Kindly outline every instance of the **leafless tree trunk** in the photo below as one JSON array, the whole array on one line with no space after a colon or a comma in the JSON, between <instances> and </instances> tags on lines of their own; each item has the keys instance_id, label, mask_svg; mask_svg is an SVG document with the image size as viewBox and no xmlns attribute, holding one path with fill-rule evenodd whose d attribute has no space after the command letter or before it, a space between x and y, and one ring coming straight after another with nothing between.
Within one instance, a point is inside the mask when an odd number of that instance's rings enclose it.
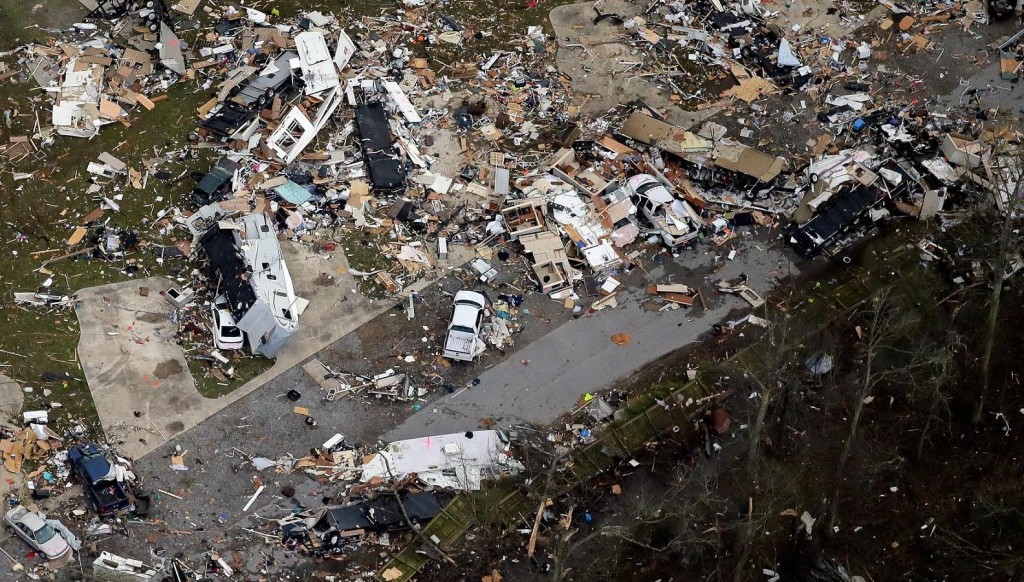
<instances>
[{"instance_id":1,"label":"leafless tree trunk","mask_svg":"<svg viewBox=\"0 0 1024 582\"><path fill-rule=\"evenodd\" d=\"M956 372L956 351L963 346L959 337L953 337L946 342L937 347L929 367L933 373L922 383L914 382L914 388L912 392L913 399L922 402L927 410L925 422L920 432L915 452L915 457L918 461L922 460L924 447L928 440L932 426L938 420L940 412L944 410L948 413L948 405L950 398L948 390L955 380Z\"/></svg>"},{"instance_id":2,"label":"leafless tree trunk","mask_svg":"<svg viewBox=\"0 0 1024 582\"><path fill-rule=\"evenodd\" d=\"M746 463L747 476L754 489L758 489L758 470L760 458L762 435L773 400L794 381L787 372L792 364L794 349L788 342L788 323L784 320L771 322L767 333L760 343L762 349L753 351L759 356L756 366L742 364L743 370L754 382L758 388L760 400L755 418L750 431ZM754 370L753 367L762 368L763 372Z\"/></svg>"},{"instance_id":3,"label":"leafless tree trunk","mask_svg":"<svg viewBox=\"0 0 1024 582\"><path fill-rule=\"evenodd\" d=\"M997 197L1004 192L1007 198L1004 217L1001 222L996 256L993 261L994 279L988 301L988 309L983 336L981 366L981 379L978 398L971 421L977 425L982 418L991 384L991 359L996 338L1005 272L1014 254L1010 252L1015 248L1019 248L1019 238L1016 227L1017 221L1017 211L1020 205L1022 182L1024 182L1024 156L1017 146L1003 142L996 145L989 163L995 168L993 188Z\"/></svg>"},{"instance_id":4,"label":"leafless tree trunk","mask_svg":"<svg viewBox=\"0 0 1024 582\"><path fill-rule=\"evenodd\" d=\"M894 344L915 322L915 318L910 314L904 312L894 305L890 296L891 289L887 288L879 292L868 315L867 330L862 332L865 345L865 360L861 374L859 387L855 395L854 407L848 433L837 464L835 485L830 501L828 530L833 530L838 511L840 494L846 468L856 441L864 407L878 384L898 376L910 373L924 363L918 360L920 354L913 354L914 360L898 367L890 365L883 368L877 364L879 356L886 351L895 352L899 351Z\"/></svg>"},{"instance_id":5,"label":"leafless tree trunk","mask_svg":"<svg viewBox=\"0 0 1024 582\"><path fill-rule=\"evenodd\" d=\"M972 423L977 424L981 421L991 381L991 357L994 349L1000 309L1002 290L1005 279L1005 271L1008 261L1011 235L1013 230L1009 216L1002 223L996 261L994 261L994 279L988 302L989 306L985 327L981 364L981 383L979 395L972 418Z\"/></svg>"},{"instance_id":6,"label":"leafless tree trunk","mask_svg":"<svg viewBox=\"0 0 1024 582\"><path fill-rule=\"evenodd\" d=\"M750 368L745 368L748 374L754 379L760 390L760 401L755 419L749 434L746 469L748 478L756 490L758 486L758 467L760 460L760 443L766 416L771 402L774 396L774 391L766 386Z\"/></svg>"}]
</instances>

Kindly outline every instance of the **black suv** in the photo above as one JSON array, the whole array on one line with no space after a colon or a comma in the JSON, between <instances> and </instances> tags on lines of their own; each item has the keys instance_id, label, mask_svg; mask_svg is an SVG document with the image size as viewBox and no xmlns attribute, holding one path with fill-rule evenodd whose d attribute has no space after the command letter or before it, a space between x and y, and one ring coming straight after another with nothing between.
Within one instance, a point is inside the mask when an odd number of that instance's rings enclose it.
<instances>
[{"instance_id":1,"label":"black suv","mask_svg":"<svg viewBox=\"0 0 1024 582\"><path fill-rule=\"evenodd\" d=\"M146 496L135 496L127 482L117 480L114 466L106 457L98 446L92 443L85 443L72 447L68 452L68 458L73 475L82 486L90 504L102 516L127 512L133 512L138 515L144 515L148 510L149 502Z\"/></svg>"}]
</instances>

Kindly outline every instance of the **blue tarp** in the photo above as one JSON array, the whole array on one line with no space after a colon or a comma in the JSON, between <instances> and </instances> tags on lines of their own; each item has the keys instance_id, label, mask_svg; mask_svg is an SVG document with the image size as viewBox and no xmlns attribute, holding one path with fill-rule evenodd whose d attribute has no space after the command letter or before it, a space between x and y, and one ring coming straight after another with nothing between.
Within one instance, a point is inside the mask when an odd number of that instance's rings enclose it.
<instances>
[{"instance_id":1,"label":"blue tarp","mask_svg":"<svg viewBox=\"0 0 1024 582\"><path fill-rule=\"evenodd\" d=\"M283 199L288 202L294 204L301 204L309 200L313 196L310 192L292 181L288 180L285 184L274 187L275 192Z\"/></svg>"}]
</instances>

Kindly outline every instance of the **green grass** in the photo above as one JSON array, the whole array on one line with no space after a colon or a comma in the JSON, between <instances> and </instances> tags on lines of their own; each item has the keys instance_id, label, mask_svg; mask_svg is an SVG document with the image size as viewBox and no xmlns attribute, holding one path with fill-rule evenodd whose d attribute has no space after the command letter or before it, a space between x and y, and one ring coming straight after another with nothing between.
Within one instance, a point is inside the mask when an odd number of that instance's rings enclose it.
<instances>
[{"instance_id":1,"label":"green grass","mask_svg":"<svg viewBox=\"0 0 1024 582\"><path fill-rule=\"evenodd\" d=\"M0 352L1 372L31 386L40 386L44 372L61 372L84 379L76 355L80 328L72 310L53 311L15 306L12 292L35 290L47 276L37 272L43 261L85 247L86 242L70 250L65 242L84 215L99 205L85 192L89 185L88 163L105 150L143 172L143 161L187 146L187 135L196 125L195 108L206 99L194 81L175 84L151 112L141 108L131 113L131 128L111 123L91 140L59 136L49 145L36 140L38 155L6 166L0 177L0 232L5 244L0 251L0 296L7 324L0 340L0 349L20 356ZM165 237L150 227L156 211L179 204L193 186L187 171L204 170L212 163L213 154L205 153L192 160L163 162L158 167L182 179L163 181L151 175L145 189L137 190L119 180L120 190L115 193L112 183L101 190L103 195L123 194L120 213L106 212L110 226L136 231L143 242L168 244L187 235L179 230ZM10 129L0 126L0 138L5 143L10 135L32 135L36 110L43 124L48 119L50 104L31 77L19 82L16 77L0 84L0 109L16 110ZM125 280L124 262L68 259L48 264L55 284L72 290ZM45 398L39 388L26 396L26 410L54 401L64 406L52 415L79 418L97 427L95 406L84 380L70 386L46 385L54 392ZM169 259L161 266L150 252L144 249L127 257L137 261L140 269L136 277L169 274L174 268L190 270L193 266L181 259ZM0 7L0 23L9 30L21 30L32 14L8 3ZM233 387L242 383L269 363L260 366L240 365ZM35 172L30 180L14 182L12 172ZM203 391L207 395L221 395L224 391L220 388ZM24 243L12 241L19 232L28 238ZM0 34L7 41L14 36ZM201 377L196 382L206 388Z\"/></svg>"},{"instance_id":2,"label":"green grass","mask_svg":"<svg viewBox=\"0 0 1024 582\"><path fill-rule=\"evenodd\" d=\"M398 264L393 260L388 258L381 249L386 249L388 240L387 235L375 235L365 231L357 231L353 229L346 228L336 230L332 239L344 253L351 269L363 272L371 272L379 270L388 271L393 277L397 276L393 268ZM375 277L358 277L357 282L357 288L361 294L374 299L383 298L388 294Z\"/></svg>"},{"instance_id":3,"label":"green grass","mask_svg":"<svg viewBox=\"0 0 1024 582\"><path fill-rule=\"evenodd\" d=\"M6 227L2 231L6 243L0 263L0 297L7 312L7 332L0 339L0 349L24 355L9 360L6 353L2 361L11 365L4 373L30 385L37 384L44 372L65 372L79 378L83 377L75 355L80 333L73 311L50 311L13 305L13 291L33 291L47 277L38 271L43 261L83 247L68 248L65 241L83 216L98 205L84 192L88 186L86 165L105 150L139 168L143 156L175 143L181 143L189 128L187 121L195 100L182 85L171 92L172 97L159 103L153 111L135 114L132 127L108 126L92 141L59 136L53 145L41 146L40 159L16 163L13 171L36 172L33 179L14 183L10 172L5 172L0 180L5 202L0 207L0 219ZM168 243L150 231L142 219L152 215L157 208L175 203L191 187L188 182L163 183L151 177L147 190L123 189L122 214L107 213L111 226L137 231L143 240ZM124 280L123 262L69 259L47 264L56 285L72 290ZM60 402L66 412L90 419L96 416L90 393L83 382L79 391L54 390L52 397L43 399L40 390L26 398L27 408L42 404L35 399ZM26 98L35 82L0 84L0 102L15 103L22 112L31 110ZM128 257L139 261L139 276L164 275L176 265L173 259L160 266L145 249ZM14 135L31 133L30 121L19 116L11 130ZM163 166L176 175L185 166L177 163ZM18 232L28 238L24 243L12 242ZM113 195L111 188L104 188L105 195ZM164 197L164 203L154 202L159 195Z\"/></svg>"},{"instance_id":4,"label":"green grass","mask_svg":"<svg viewBox=\"0 0 1024 582\"><path fill-rule=\"evenodd\" d=\"M45 32L38 28L31 25L36 24L44 27L49 24L42 14L33 14L31 10L32 2L5 2L0 4L0 40L5 50L22 43L33 42L45 38Z\"/></svg>"},{"instance_id":5,"label":"green grass","mask_svg":"<svg viewBox=\"0 0 1024 582\"><path fill-rule=\"evenodd\" d=\"M221 368L230 367L234 368L234 376L223 381L210 373L210 362L189 358L188 365L198 391L203 396L207 398L217 398L228 394L273 366L273 361L263 358L238 354L228 365Z\"/></svg>"}]
</instances>

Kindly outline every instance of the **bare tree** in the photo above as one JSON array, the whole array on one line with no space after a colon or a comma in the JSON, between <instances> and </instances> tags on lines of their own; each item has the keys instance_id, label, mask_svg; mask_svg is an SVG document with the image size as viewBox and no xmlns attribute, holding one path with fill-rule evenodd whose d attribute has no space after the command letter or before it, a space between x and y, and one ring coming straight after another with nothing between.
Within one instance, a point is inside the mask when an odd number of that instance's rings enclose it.
<instances>
[{"instance_id":1,"label":"bare tree","mask_svg":"<svg viewBox=\"0 0 1024 582\"><path fill-rule=\"evenodd\" d=\"M784 316L769 324L767 331L758 344L758 348L752 349L747 352L754 359L750 362L741 362L742 369L758 388L758 407L750 430L746 462L747 477L756 491L758 487L758 470L760 458L762 438L769 411L779 395L786 399L778 413L780 417L784 416L792 386L796 383L796 379L792 373L794 348L789 341L789 325Z\"/></svg>"},{"instance_id":2,"label":"bare tree","mask_svg":"<svg viewBox=\"0 0 1024 582\"><path fill-rule=\"evenodd\" d=\"M929 359L931 374L924 378L911 377L911 400L922 404L926 411L925 422L920 430L914 456L919 462L922 458L924 447L930 437L933 426L944 415L949 416L950 391L956 378L956 353L963 348L962 338L954 334L946 341L935 347Z\"/></svg>"},{"instance_id":3,"label":"bare tree","mask_svg":"<svg viewBox=\"0 0 1024 582\"><path fill-rule=\"evenodd\" d=\"M859 428L865 405L871 401L875 389L883 383L908 377L927 363L922 353L909 351L900 346L901 342L919 321L915 314L903 310L894 302L890 288L884 288L874 298L872 304L862 315L866 322L856 328L864 347L864 360L860 374L860 384L854 395L853 408L848 434L838 460L835 485L830 501L828 530L833 529L838 511L840 494L846 467L857 439Z\"/></svg>"},{"instance_id":4,"label":"bare tree","mask_svg":"<svg viewBox=\"0 0 1024 582\"><path fill-rule=\"evenodd\" d=\"M754 422L749 434L746 469L748 479L756 490L758 485L758 468L760 461L760 446L763 429L768 410L778 388L782 386L781 382L776 382L774 386L770 387L759 379L758 375L749 369L749 367L744 367L748 375L753 378L759 389L760 400Z\"/></svg>"},{"instance_id":5,"label":"bare tree","mask_svg":"<svg viewBox=\"0 0 1024 582\"><path fill-rule=\"evenodd\" d=\"M549 554L551 558L550 581L560 582L571 570L568 565L573 557L591 546L597 540L612 541L659 554L675 550L696 553L708 548L716 548L720 542L719 529L714 526L697 528L699 523L714 522L727 505L715 495L717 468L709 463L702 463L693 468L679 468L663 491L653 494L641 494L634 499L623 513L627 518L594 527L590 532L583 533L580 526L574 523L572 509L562 516L547 537ZM663 526L672 533L670 538L656 545L645 530L656 526ZM615 559L619 556L606 544L602 544L600 553L609 559Z\"/></svg>"},{"instance_id":6,"label":"bare tree","mask_svg":"<svg viewBox=\"0 0 1024 582\"><path fill-rule=\"evenodd\" d=\"M746 460L746 473L749 490L746 505L745 517L736 524L735 550L736 558L733 571L733 580L741 580L747 575L747 562L750 555L752 542L756 539L769 513L768 509L772 504L774 492L768 490L759 473L764 429L768 421L769 412L777 401L782 401L777 413L779 420L785 416L793 387L797 380L794 370L793 356L797 351L789 340L790 325L783 316L770 323L766 333L759 344L760 349L753 349L748 352L754 358L749 364L745 362L741 364L746 375L752 379L758 390L759 403L749 432Z\"/></svg>"},{"instance_id":7,"label":"bare tree","mask_svg":"<svg viewBox=\"0 0 1024 582\"><path fill-rule=\"evenodd\" d=\"M774 525L782 512L789 509L800 501L792 494L798 490L798 477L791 467L779 464L770 464L763 468L759 491L743 500L744 510L733 523L725 525L735 533L733 576L734 582L739 582L750 578L750 569L761 570L750 562L758 543L765 539L765 535Z\"/></svg>"},{"instance_id":8,"label":"bare tree","mask_svg":"<svg viewBox=\"0 0 1024 582\"><path fill-rule=\"evenodd\" d=\"M988 310L983 334L981 364L981 379L978 396L972 419L975 425L981 421L991 383L991 360L996 338L1003 287L1011 261L1019 257L1020 239L1017 216L1024 190L1024 154L1016 140L1016 135L1004 130L1003 135L1012 134L1013 141L1005 137L997 142L988 161L993 182L990 186L997 200L1005 197L1002 210L1004 215L1000 222L998 242L992 266L994 272L993 281L988 298Z\"/></svg>"}]
</instances>

